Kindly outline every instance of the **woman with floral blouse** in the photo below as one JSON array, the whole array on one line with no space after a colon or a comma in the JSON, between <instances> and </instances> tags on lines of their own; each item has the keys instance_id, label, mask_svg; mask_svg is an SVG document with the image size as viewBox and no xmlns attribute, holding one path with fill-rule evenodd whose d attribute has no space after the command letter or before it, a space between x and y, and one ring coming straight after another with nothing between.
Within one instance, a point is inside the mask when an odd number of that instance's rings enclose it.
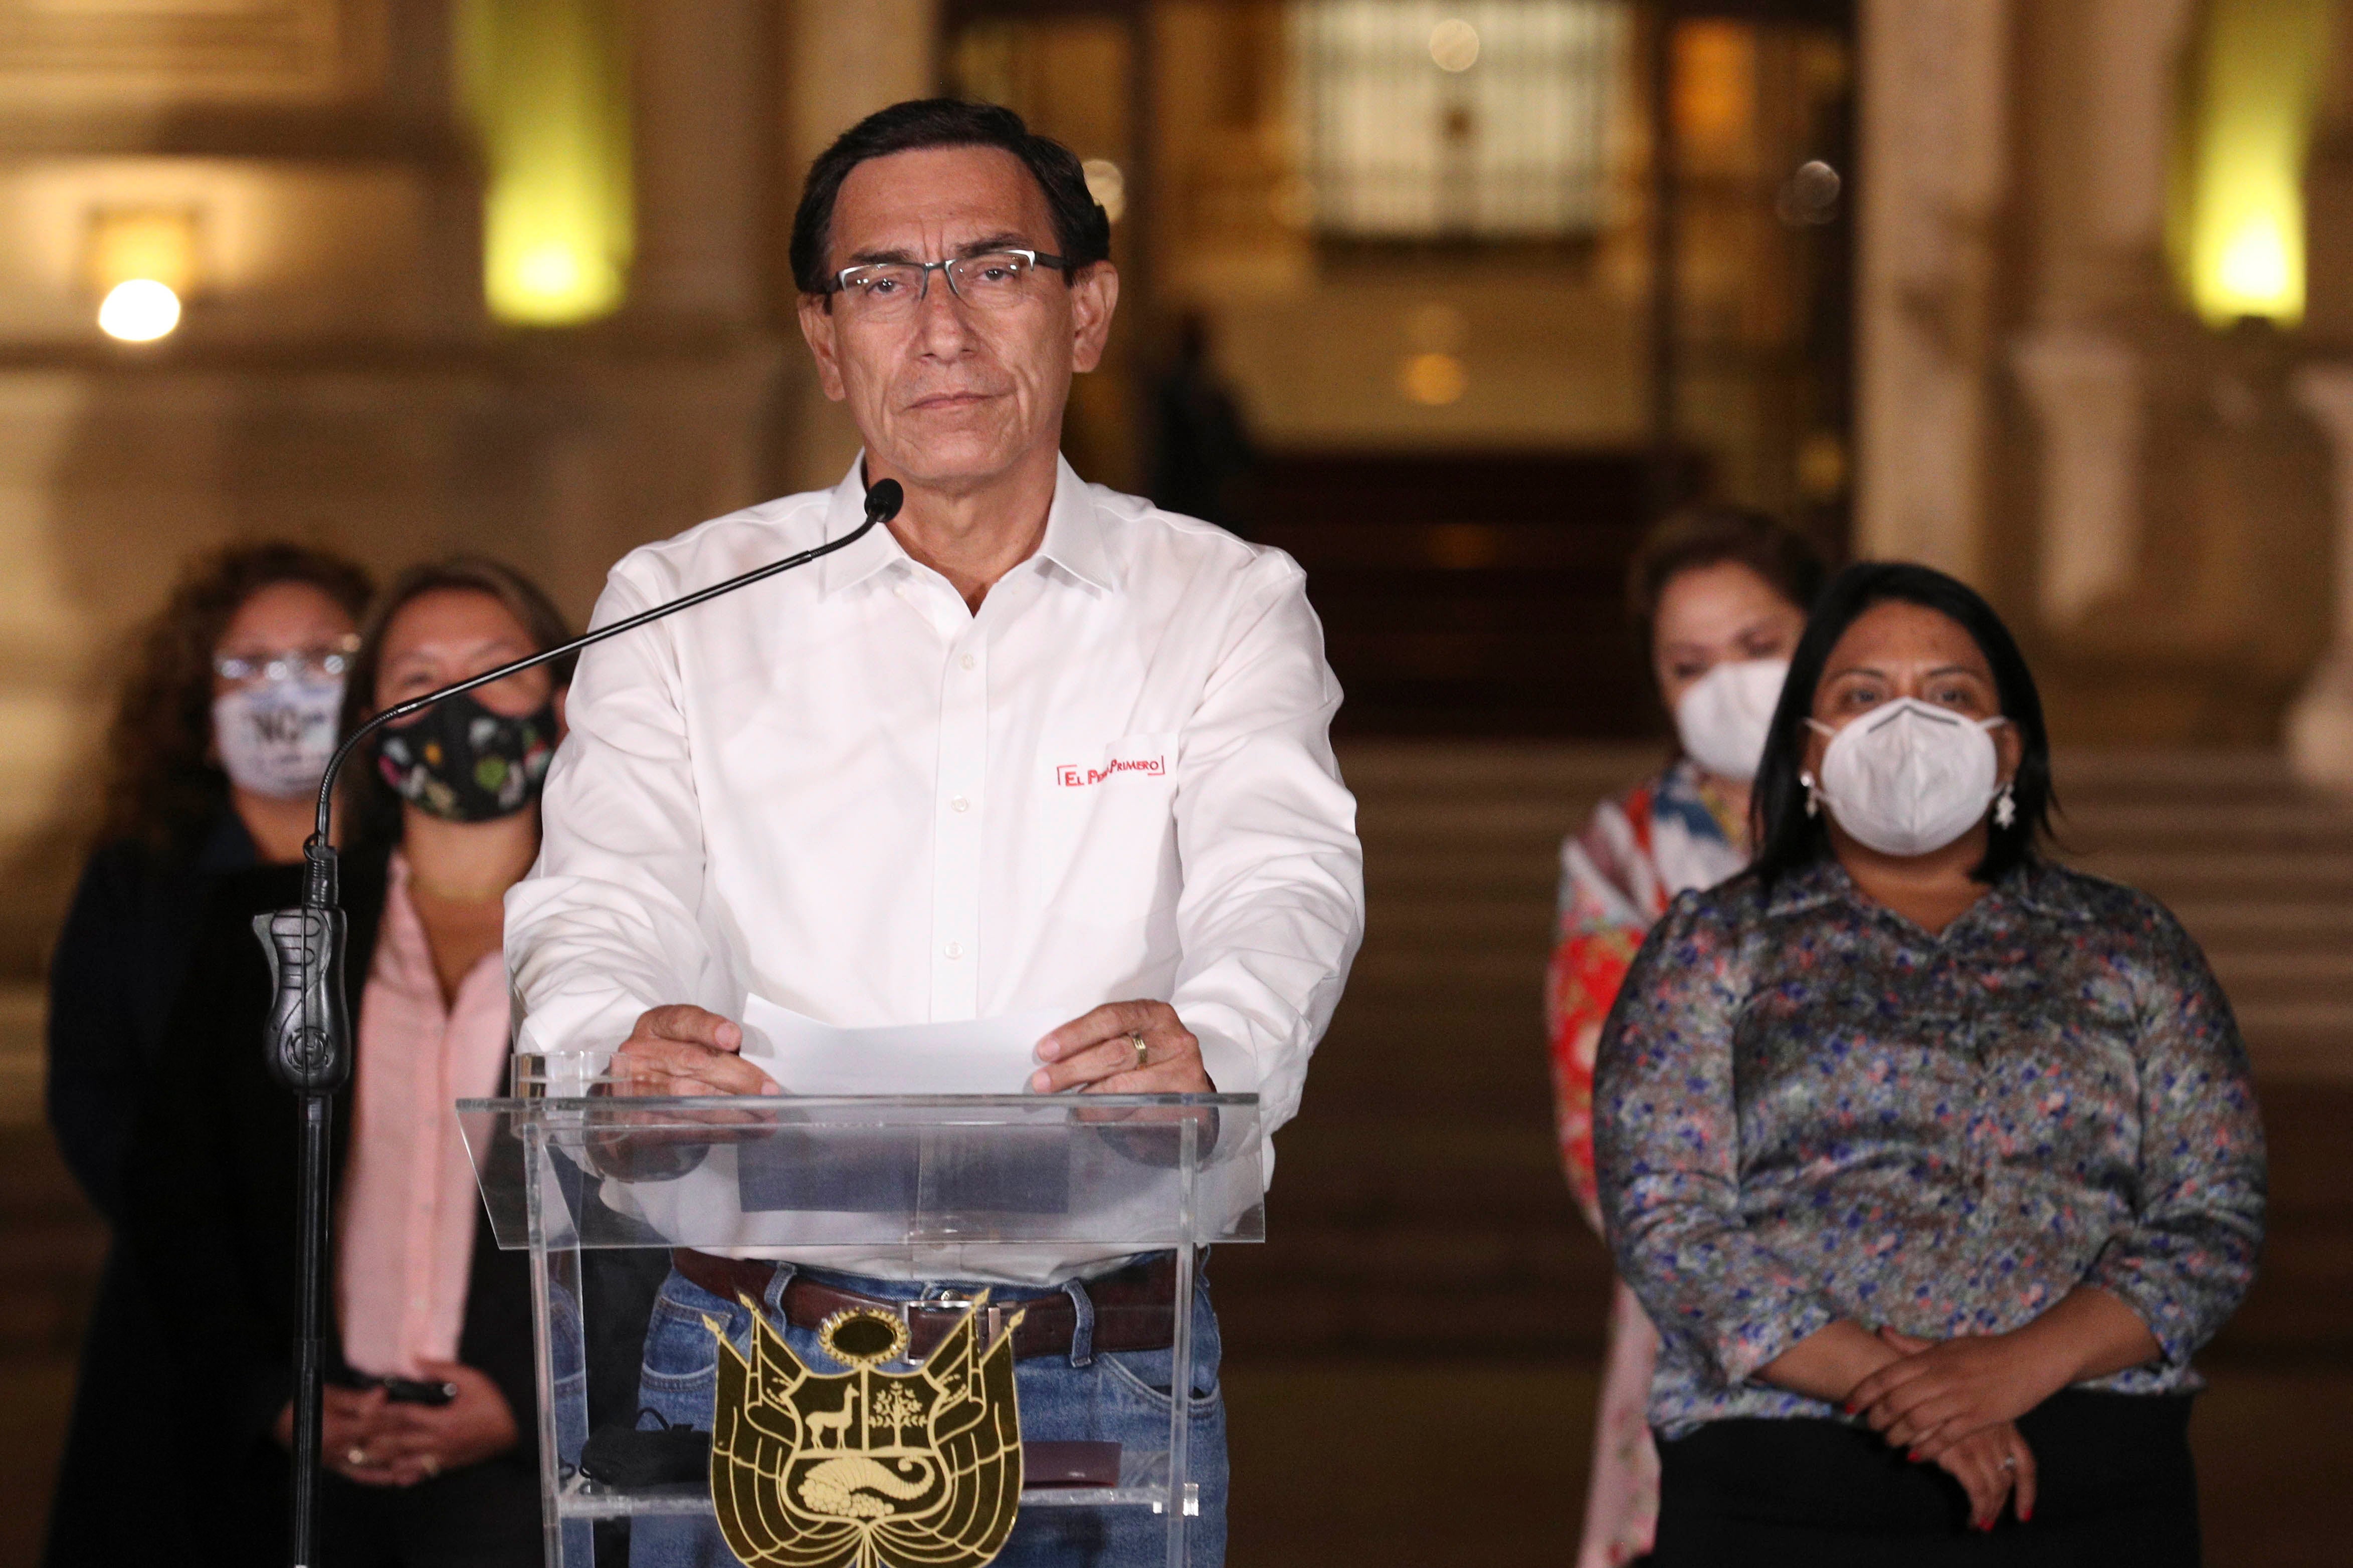
<instances>
[{"instance_id":1,"label":"woman with floral blouse","mask_svg":"<svg viewBox=\"0 0 2353 1568\"><path fill-rule=\"evenodd\" d=\"M1978 595L1926 567L1867 563L1833 581L1799 643L1757 780L1763 845L1751 873L1672 903L1637 954L1600 1042L1594 1106L1599 1202L1620 1270L1663 1337L1649 1404L1662 1465L1656 1563L2115 1563L2158 1568L2200 1561L2195 1483L2186 1436L2195 1353L2227 1321L2251 1283L2263 1224L2264 1151L2246 1058L2229 1007L2197 946L2155 900L2038 856L2052 795L2047 736L2031 676L2009 633Z\"/></svg>"},{"instance_id":2,"label":"woman with floral blouse","mask_svg":"<svg viewBox=\"0 0 2353 1568\"><path fill-rule=\"evenodd\" d=\"M1749 788L1789 655L1825 574L1818 555L1800 537L1759 513L1715 506L1672 516L1644 539L1629 574L1630 612L1644 634L1661 695L1675 721L1682 753L1664 772L1598 808L1586 830L1565 842L1556 938L1547 991L1548 1026L1562 1160L1578 1205L1598 1233L1590 1112L1595 1044L1620 982L1646 931L1675 893L1713 885L1742 870L1749 858ZM1644 1408L1659 1339L1622 1283L1615 1287L1577 1568L1618 1568L1649 1551L1656 1514L1657 1461Z\"/></svg>"}]
</instances>

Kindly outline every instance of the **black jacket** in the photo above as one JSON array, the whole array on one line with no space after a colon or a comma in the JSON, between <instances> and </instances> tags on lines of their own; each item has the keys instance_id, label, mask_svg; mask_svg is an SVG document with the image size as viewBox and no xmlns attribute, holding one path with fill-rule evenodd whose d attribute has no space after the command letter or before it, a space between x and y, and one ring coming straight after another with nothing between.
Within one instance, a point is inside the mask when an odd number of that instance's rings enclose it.
<instances>
[{"instance_id":1,"label":"black jacket","mask_svg":"<svg viewBox=\"0 0 2353 1568\"><path fill-rule=\"evenodd\" d=\"M172 850L125 840L100 847L90 857L58 937L49 973L47 1100L51 1125L64 1161L111 1226L121 1227L123 1166L141 1104L150 1085L192 942L217 877L253 865L254 846L236 814L225 806L199 834ZM47 1568L80 1568L134 1561L153 1545L145 1518L122 1507L117 1453L123 1409L170 1395L176 1363L164 1348L162 1313L120 1234L111 1247L87 1324L75 1401L58 1468L44 1563ZM146 1482L149 1505L163 1516L176 1517L187 1508L177 1474L158 1470Z\"/></svg>"},{"instance_id":2,"label":"black jacket","mask_svg":"<svg viewBox=\"0 0 2353 1568\"><path fill-rule=\"evenodd\" d=\"M126 1171L125 1231L145 1280L163 1297L167 1344L181 1366L172 1444L199 1497L218 1489L216 1518L192 1520L195 1541L251 1542L265 1562L281 1549L288 1464L270 1430L291 1394L298 1144L296 1100L269 1076L260 1046L270 992L267 961L250 926L253 914L300 903L300 868L268 867L222 877L199 931ZM458 1360L486 1373L503 1392L521 1430L517 1447L481 1467L512 1466L535 1488L535 1403L527 1255L498 1250L486 1223L478 1226ZM348 858L342 881L350 930L346 985L355 1027L385 899L384 854ZM348 1086L334 1098L332 1164L338 1191L348 1155L353 1096ZM343 1366L332 1314L328 1327L330 1367Z\"/></svg>"}]
</instances>

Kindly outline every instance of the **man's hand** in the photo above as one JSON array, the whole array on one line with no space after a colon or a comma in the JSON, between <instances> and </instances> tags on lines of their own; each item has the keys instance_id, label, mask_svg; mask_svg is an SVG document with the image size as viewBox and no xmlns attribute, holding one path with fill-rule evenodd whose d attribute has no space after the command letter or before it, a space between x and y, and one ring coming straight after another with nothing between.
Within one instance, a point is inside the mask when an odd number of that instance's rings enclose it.
<instances>
[{"instance_id":1,"label":"man's hand","mask_svg":"<svg viewBox=\"0 0 2353 1568\"><path fill-rule=\"evenodd\" d=\"M1942 1342L1923 1341L1883 1327L1879 1336L1903 1357L1861 1381L1847 1398L1848 1412L1865 1414L1872 1426L1915 1460L1940 1463L1947 1450L1977 1433L2012 1422L2068 1384L2073 1370L2030 1337L2014 1334L1970 1335Z\"/></svg>"},{"instance_id":2,"label":"man's hand","mask_svg":"<svg viewBox=\"0 0 2353 1568\"><path fill-rule=\"evenodd\" d=\"M1049 1033L1039 1041L1035 1054L1044 1065L1031 1077L1030 1088L1049 1094L1072 1089L1115 1094L1215 1093L1202 1063L1198 1038L1183 1026L1174 1009L1166 1002L1140 1000L1106 1004Z\"/></svg>"},{"instance_id":3,"label":"man's hand","mask_svg":"<svg viewBox=\"0 0 2353 1568\"><path fill-rule=\"evenodd\" d=\"M617 1094L638 1096L776 1095L782 1091L769 1076L740 1057L744 1033L738 1024L695 1005L675 1005L652 1008L639 1016L631 1034L610 1061Z\"/></svg>"}]
</instances>

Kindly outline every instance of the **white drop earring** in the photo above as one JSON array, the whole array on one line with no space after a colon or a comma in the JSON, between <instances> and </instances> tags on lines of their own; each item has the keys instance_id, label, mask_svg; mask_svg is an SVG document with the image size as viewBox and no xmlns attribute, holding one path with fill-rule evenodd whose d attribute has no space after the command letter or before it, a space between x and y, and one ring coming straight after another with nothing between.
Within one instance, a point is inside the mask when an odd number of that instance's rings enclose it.
<instances>
[{"instance_id":1,"label":"white drop earring","mask_svg":"<svg viewBox=\"0 0 2353 1568\"><path fill-rule=\"evenodd\" d=\"M1816 781L1810 772L1800 772L1799 778L1806 790L1805 815L1810 818L1818 817L1820 809L1820 801Z\"/></svg>"},{"instance_id":2,"label":"white drop earring","mask_svg":"<svg viewBox=\"0 0 2353 1568\"><path fill-rule=\"evenodd\" d=\"M1993 820L1997 827L2007 830L2016 824L2017 815L2013 784L2005 782L1997 795L1993 814Z\"/></svg>"}]
</instances>

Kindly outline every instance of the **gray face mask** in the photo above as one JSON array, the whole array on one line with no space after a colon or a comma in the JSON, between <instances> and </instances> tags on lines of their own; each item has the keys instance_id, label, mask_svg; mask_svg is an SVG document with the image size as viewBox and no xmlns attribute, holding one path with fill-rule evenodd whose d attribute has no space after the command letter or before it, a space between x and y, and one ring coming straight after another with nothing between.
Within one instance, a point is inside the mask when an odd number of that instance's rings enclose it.
<instances>
[{"instance_id":1,"label":"gray face mask","mask_svg":"<svg viewBox=\"0 0 2353 1568\"><path fill-rule=\"evenodd\" d=\"M1803 773L1800 781L1825 801L1835 822L1857 841L1883 854L1905 858L1926 855L1954 842L1982 819L1998 791L1999 761L1989 730L2008 721L1999 717L1980 721L1907 697L1870 710L1834 731L1810 719L1812 728L1831 737L1824 754L1820 780Z\"/></svg>"},{"instance_id":2,"label":"gray face mask","mask_svg":"<svg viewBox=\"0 0 2353 1568\"><path fill-rule=\"evenodd\" d=\"M212 711L214 739L225 771L237 787L252 795L279 799L300 798L315 793L337 742L344 682L339 678L265 681L230 690L216 700Z\"/></svg>"}]
</instances>

